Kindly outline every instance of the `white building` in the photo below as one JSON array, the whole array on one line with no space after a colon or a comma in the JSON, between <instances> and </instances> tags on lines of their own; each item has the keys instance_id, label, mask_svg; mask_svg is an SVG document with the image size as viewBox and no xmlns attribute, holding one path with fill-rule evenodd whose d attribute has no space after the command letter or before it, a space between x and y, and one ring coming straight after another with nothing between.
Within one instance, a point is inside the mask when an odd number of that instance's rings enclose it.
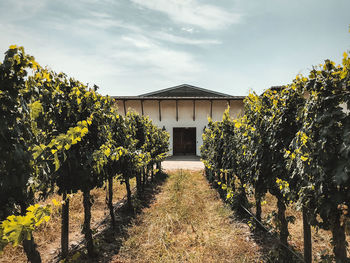
<instances>
[{"instance_id":1,"label":"white building","mask_svg":"<svg viewBox=\"0 0 350 263\"><path fill-rule=\"evenodd\" d=\"M118 96L114 97L121 115L125 115L129 111L135 111L143 115L148 115L154 124L167 130L170 134L170 154L177 155L199 155L202 143L202 134L208 123L208 117L211 117L214 121L221 120L225 110L230 106L230 116L235 117L243 112L243 96L233 96L189 85L181 85L137 96Z\"/></svg>"}]
</instances>

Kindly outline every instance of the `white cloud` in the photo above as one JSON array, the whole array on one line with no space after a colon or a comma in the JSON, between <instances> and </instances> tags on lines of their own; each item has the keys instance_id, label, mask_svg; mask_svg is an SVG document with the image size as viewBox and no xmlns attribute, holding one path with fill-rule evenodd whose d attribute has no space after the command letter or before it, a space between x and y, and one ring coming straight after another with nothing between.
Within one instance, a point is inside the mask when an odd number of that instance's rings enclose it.
<instances>
[{"instance_id":1,"label":"white cloud","mask_svg":"<svg viewBox=\"0 0 350 263\"><path fill-rule=\"evenodd\" d=\"M138 26L134 25L130 23L126 23L123 21L113 17L110 15L106 13L93 12L89 12L90 18L85 18L77 19L77 23L84 26L86 25L102 29L106 29L116 27L126 29L128 30L137 32L141 30L142 29Z\"/></svg>"},{"instance_id":2,"label":"white cloud","mask_svg":"<svg viewBox=\"0 0 350 263\"><path fill-rule=\"evenodd\" d=\"M192 74L200 72L202 70L202 66L197 62L195 60L194 56L187 52L170 49L151 39L142 35L127 35L121 37L122 42L117 44L117 47L112 55L115 58L132 67L141 67L145 70L153 74L160 75L163 77L167 77L170 75L175 75L179 77L183 76L188 76Z\"/></svg>"},{"instance_id":3,"label":"white cloud","mask_svg":"<svg viewBox=\"0 0 350 263\"><path fill-rule=\"evenodd\" d=\"M212 30L221 29L226 27L232 24L239 23L241 19L241 15L237 13L229 12L219 7L213 5L205 4L201 4L196 0L130 0L133 2L141 6L154 10L162 12L166 14L174 21L183 24L187 24L197 26L208 30Z\"/></svg>"},{"instance_id":4,"label":"white cloud","mask_svg":"<svg viewBox=\"0 0 350 263\"><path fill-rule=\"evenodd\" d=\"M125 42L127 42L127 44L129 47L130 48L129 44L137 48L143 49L147 49L156 48L157 46L153 41L146 37L145 37L142 35L132 36L134 35L129 35L125 36L122 36L121 39Z\"/></svg>"},{"instance_id":5,"label":"white cloud","mask_svg":"<svg viewBox=\"0 0 350 263\"><path fill-rule=\"evenodd\" d=\"M179 48L168 43L187 45L204 45L221 44L216 40L195 38L192 34L187 37L179 35L187 33L176 30L177 34L173 31L155 27L150 28L149 24L141 24L136 21L125 20L106 10L87 11L83 16L52 16L43 23L37 26L29 27L24 23L13 23L5 20L0 23L0 53L4 52L12 44L23 45L28 53L35 56L38 62L43 66L47 65L55 71L62 71L83 82L95 83L101 87L101 93L118 94L133 94L142 93L146 83L161 87L195 80L205 68L196 55L192 54L190 50L186 51L184 46ZM38 19L38 15L31 16L28 21ZM42 34L49 28L54 33ZM127 90L120 91L121 86L127 87ZM41 10L39 14L45 12Z\"/></svg>"},{"instance_id":6,"label":"white cloud","mask_svg":"<svg viewBox=\"0 0 350 263\"><path fill-rule=\"evenodd\" d=\"M4 1L0 3L0 14L1 20L3 23L5 22L24 21L25 19L29 19L33 17L39 12L43 9L45 8L47 1L43 0L34 0L30 1L24 0L17 0L15 1Z\"/></svg>"},{"instance_id":7,"label":"white cloud","mask_svg":"<svg viewBox=\"0 0 350 263\"><path fill-rule=\"evenodd\" d=\"M164 32L157 32L151 35L154 37L160 40L174 43L178 44L195 45L206 45L221 44L221 41L213 39L195 39L178 36Z\"/></svg>"},{"instance_id":8,"label":"white cloud","mask_svg":"<svg viewBox=\"0 0 350 263\"><path fill-rule=\"evenodd\" d=\"M103 29L116 28L114 27L125 29L130 32L135 33L146 36L150 38L172 43L186 45L214 45L223 43L218 40L214 39L210 39L192 38L180 36L162 31L155 31L147 30L138 25L130 23L127 23L111 16L109 14L103 13L91 12L90 15L93 19L82 18L77 20L78 24L82 26L89 26L91 31L91 27L99 29ZM129 39L126 35L123 38L124 41L131 41L136 46L150 45L149 41L145 42L146 38L142 40L139 38L136 43L132 41L135 39ZM194 33L194 28L182 28L181 30L191 33ZM79 27L77 34L81 29ZM172 31L171 27L168 31Z\"/></svg>"},{"instance_id":9,"label":"white cloud","mask_svg":"<svg viewBox=\"0 0 350 263\"><path fill-rule=\"evenodd\" d=\"M184 27L183 27L180 29L189 33L193 33L194 32L194 28Z\"/></svg>"}]
</instances>

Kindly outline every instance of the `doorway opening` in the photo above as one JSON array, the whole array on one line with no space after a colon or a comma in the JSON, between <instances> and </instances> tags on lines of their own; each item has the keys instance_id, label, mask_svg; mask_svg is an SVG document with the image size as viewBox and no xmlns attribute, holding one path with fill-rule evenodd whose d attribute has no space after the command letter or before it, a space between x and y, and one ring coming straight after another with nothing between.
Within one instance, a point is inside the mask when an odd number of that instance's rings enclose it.
<instances>
[{"instance_id":1,"label":"doorway opening","mask_svg":"<svg viewBox=\"0 0 350 263\"><path fill-rule=\"evenodd\" d=\"M196 129L195 127L193 128L173 128L173 154L176 155L196 155Z\"/></svg>"}]
</instances>

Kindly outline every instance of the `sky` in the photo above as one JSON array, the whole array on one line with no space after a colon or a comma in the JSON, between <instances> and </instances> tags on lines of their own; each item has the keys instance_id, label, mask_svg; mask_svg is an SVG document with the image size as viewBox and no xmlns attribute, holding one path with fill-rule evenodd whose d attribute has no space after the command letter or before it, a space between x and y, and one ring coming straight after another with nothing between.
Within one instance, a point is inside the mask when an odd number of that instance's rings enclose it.
<instances>
[{"instance_id":1,"label":"sky","mask_svg":"<svg viewBox=\"0 0 350 263\"><path fill-rule=\"evenodd\" d=\"M247 95L251 90L259 93L272 86L290 84L297 74L307 74L313 66L321 63L328 58L340 64L343 52L350 50L350 35L349 31L350 19L350 0L173 0L0 0L0 46L1 62L8 47L13 44L24 46L26 53L33 55L39 64L48 67L57 72L63 72L74 78L90 85L97 84L100 94L113 96L138 95L182 84L188 84L236 96Z\"/></svg>"}]
</instances>

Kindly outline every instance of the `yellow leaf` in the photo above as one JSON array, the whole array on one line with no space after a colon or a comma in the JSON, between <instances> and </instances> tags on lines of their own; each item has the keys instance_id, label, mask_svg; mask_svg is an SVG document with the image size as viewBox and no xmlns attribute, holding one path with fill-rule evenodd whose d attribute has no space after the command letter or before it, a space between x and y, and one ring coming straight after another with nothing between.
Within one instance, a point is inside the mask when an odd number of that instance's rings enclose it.
<instances>
[{"instance_id":1,"label":"yellow leaf","mask_svg":"<svg viewBox=\"0 0 350 263\"><path fill-rule=\"evenodd\" d=\"M33 59L32 64L32 66L35 71L39 66L39 64L35 61Z\"/></svg>"},{"instance_id":2,"label":"yellow leaf","mask_svg":"<svg viewBox=\"0 0 350 263\"><path fill-rule=\"evenodd\" d=\"M235 126L237 129L241 127L241 123L237 122L236 121Z\"/></svg>"},{"instance_id":3,"label":"yellow leaf","mask_svg":"<svg viewBox=\"0 0 350 263\"><path fill-rule=\"evenodd\" d=\"M308 160L308 158L304 156L302 156L300 157L302 161L304 161Z\"/></svg>"},{"instance_id":4,"label":"yellow leaf","mask_svg":"<svg viewBox=\"0 0 350 263\"><path fill-rule=\"evenodd\" d=\"M30 115L32 119L34 119L38 118L41 112L43 112L43 107L40 101L39 100L34 102L30 104L29 103L30 111Z\"/></svg>"},{"instance_id":5,"label":"yellow leaf","mask_svg":"<svg viewBox=\"0 0 350 263\"><path fill-rule=\"evenodd\" d=\"M110 148L107 148L104 152L104 154L108 157L109 156L111 151Z\"/></svg>"},{"instance_id":6,"label":"yellow leaf","mask_svg":"<svg viewBox=\"0 0 350 263\"><path fill-rule=\"evenodd\" d=\"M8 48L11 49L16 49L17 47L17 45L12 45Z\"/></svg>"}]
</instances>

